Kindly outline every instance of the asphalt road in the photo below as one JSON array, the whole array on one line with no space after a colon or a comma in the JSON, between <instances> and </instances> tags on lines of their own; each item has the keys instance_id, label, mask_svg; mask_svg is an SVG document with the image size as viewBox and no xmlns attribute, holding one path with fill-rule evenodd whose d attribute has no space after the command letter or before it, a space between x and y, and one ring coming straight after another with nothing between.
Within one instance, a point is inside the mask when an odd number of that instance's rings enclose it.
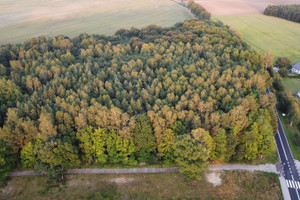
<instances>
[{"instance_id":1,"label":"asphalt road","mask_svg":"<svg viewBox=\"0 0 300 200\"><path fill-rule=\"evenodd\" d=\"M277 111L276 107L274 107L275 111L277 115L278 127L278 132L275 136L275 139L280 160L281 164L281 175L285 178L288 189L292 200L300 200L300 180L299 175L297 171L293 156L288 143L283 127L278 114ZM269 89L267 89L267 93L270 93Z\"/></svg>"}]
</instances>

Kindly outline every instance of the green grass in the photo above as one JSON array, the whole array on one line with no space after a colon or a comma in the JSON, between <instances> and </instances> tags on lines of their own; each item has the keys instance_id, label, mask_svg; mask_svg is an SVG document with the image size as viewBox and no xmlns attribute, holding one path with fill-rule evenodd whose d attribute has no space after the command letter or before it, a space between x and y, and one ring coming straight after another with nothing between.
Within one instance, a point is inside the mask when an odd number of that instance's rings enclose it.
<instances>
[{"instance_id":1,"label":"green grass","mask_svg":"<svg viewBox=\"0 0 300 200\"><path fill-rule=\"evenodd\" d=\"M140 27L144 27L148 25L155 24L161 26L170 26L178 22L191 18L192 16L188 9L169 0L98 0L100 1L86 0L43 1L37 0L2 0L0 3L0 18L4 19L0 21L0 44L8 43L10 42L14 43L27 40L31 37L35 37L41 35L45 35L54 36L62 34L72 37L76 36L82 33L111 35L121 28Z\"/></svg>"},{"instance_id":2,"label":"green grass","mask_svg":"<svg viewBox=\"0 0 300 200\"><path fill-rule=\"evenodd\" d=\"M274 17L267 16L259 14L254 15L225 16L219 16L213 17L213 19L222 21L225 24L234 27L238 32L242 33L244 40L260 53L264 54L263 53L267 51L271 51L275 58L280 57L286 57L290 59L293 64L300 62L300 24L296 23L286 20Z\"/></svg>"},{"instance_id":3,"label":"green grass","mask_svg":"<svg viewBox=\"0 0 300 200\"><path fill-rule=\"evenodd\" d=\"M285 90L285 91L289 92L288 91L292 92L292 94L293 94L300 91L300 78L283 78L282 82ZM298 100L300 106L300 98L296 97Z\"/></svg>"},{"instance_id":4,"label":"green grass","mask_svg":"<svg viewBox=\"0 0 300 200\"><path fill-rule=\"evenodd\" d=\"M146 199L234 199L262 199L266 200L270 199L282 199L281 192L277 175L272 175L260 172L232 171L234 172L223 172L220 176L223 185L215 187L204 178L200 181L186 180L179 173L159 174L93 174L71 175L67 176L66 182L62 184L52 184L47 182L47 178L43 176L23 177L15 177L11 179L5 187L1 188L0 199L57 199L111 199L137 199L141 200Z\"/></svg>"}]
</instances>

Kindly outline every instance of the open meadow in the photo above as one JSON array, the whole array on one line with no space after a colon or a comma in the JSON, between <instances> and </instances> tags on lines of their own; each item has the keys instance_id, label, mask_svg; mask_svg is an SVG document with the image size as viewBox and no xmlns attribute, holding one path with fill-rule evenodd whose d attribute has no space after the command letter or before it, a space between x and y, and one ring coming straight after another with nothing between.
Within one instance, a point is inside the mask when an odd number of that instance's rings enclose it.
<instances>
[{"instance_id":1,"label":"open meadow","mask_svg":"<svg viewBox=\"0 0 300 200\"><path fill-rule=\"evenodd\" d=\"M59 185L55 184L48 184L46 176L22 177L16 177L11 179L6 186L1 189L0 198L13 200L14 199L72 199L74 200L79 199L136 199L140 200L147 199L229 199L252 199L277 200L282 199L281 192L277 175L257 172L234 171L236 172L211 173L200 181L191 180L187 181L179 173L163 174L118 174L120 175L99 174L68 175L65 183Z\"/></svg>"},{"instance_id":2,"label":"open meadow","mask_svg":"<svg viewBox=\"0 0 300 200\"><path fill-rule=\"evenodd\" d=\"M21 42L35 36L44 35L54 36L62 34L72 37L83 33L113 35L119 28L144 27L151 24L162 26L170 26L178 22L191 18L192 16L188 9L181 6L170 0L28 0L24 1L20 0L2 0L0 3L0 44Z\"/></svg>"}]
</instances>

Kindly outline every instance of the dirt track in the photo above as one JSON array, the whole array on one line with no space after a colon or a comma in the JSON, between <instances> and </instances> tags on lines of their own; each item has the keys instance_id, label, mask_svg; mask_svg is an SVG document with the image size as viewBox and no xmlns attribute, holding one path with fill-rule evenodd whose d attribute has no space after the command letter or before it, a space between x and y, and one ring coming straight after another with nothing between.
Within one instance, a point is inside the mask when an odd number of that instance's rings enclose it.
<instances>
[{"instance_id":1,"label":"dirt track","mask_svg":"<svg viewBox=\"0 0 300 200\"><path fill-rule=\"evenodd\" d=\"M198 3L204 7L214 16L238 15L247 14L256 14L263 13L263 12L268 5L278 5L299 4L299 0L194 0Z\"/></svg>"}]
</instances>

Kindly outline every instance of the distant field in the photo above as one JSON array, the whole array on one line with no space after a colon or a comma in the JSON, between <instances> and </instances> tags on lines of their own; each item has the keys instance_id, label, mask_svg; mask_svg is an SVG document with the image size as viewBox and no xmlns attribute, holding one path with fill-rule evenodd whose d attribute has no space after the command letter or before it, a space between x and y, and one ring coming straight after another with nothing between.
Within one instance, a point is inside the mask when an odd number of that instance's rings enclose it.
<instances>
[{"instance_id":1,"label":"distant field","mask_svg":"<svg viewBox=\"0 0 300 200\"><path fill-rule=\"evenodd\" d=\"M263 13L265 9L268 5L286 5L299 3L299 0L279 0L273 1L275 0L194 0L198 3L203 6L214 16L238 15L247 14L254 14Z\"/></svg>"},{"instance_id":2,"label":"distant field","mask_svg":"<svg viewBox=\"0 0 300 200\"><path fill-rule=\"evenodd\" d=\"M161 26L171 26L177 22L185 20L192 17L192 14L185 8L177 4L170 0L25 0L0 0L0 44L23 41L35 36L45 35L53 36L61 34L67 35L71 37L84 33L106 34L111 35L121 28L139 27L143 27L151 24L155 24Z\"/></svg>"},{"instance_id":3,"label":"distant field","mask_svg":"<svg viewBox=\"0 0 300 200\"><path fill-rule=\"evenodd\" d=\"M280 187L277 175L257 172L252 173L239 171L233 172L225 172L221 177L223 184L215 187L207 181L205 177L201 181L185 180L182 175L177 173L167 174L111 174L98 174L73 175L67 176L67 180L65 183L58 185L49 184L46 177L39 176L31 177L15 177L10 180L5 188L0 188L0 199L29 199L33 200L46 199L70 199L75 200L80 199L105 199L109 200L120 199L140 200L153 199L225 199L223 200L246 199L278 200L282 199ZM213 175L210 180L215 182L217 178Z\"/></svg>"},{"instance_id":4,"label":"distant field","mask_svg":"<svg viewBox=\"0 0 300 200\"><path fill-rule=\"evenodd\" d=\"M250 44L254 49L261 53L267 51L271 51L275 57L286 57L290 59L293 64L300 62L300 24L292 22L282 19L274 17L267 16L259 14L252 15L226 16L215 16L214 19L222 21L225 24L234 27L237 31L242 33L244 40Z\"/></svg>"}]
</instances>

